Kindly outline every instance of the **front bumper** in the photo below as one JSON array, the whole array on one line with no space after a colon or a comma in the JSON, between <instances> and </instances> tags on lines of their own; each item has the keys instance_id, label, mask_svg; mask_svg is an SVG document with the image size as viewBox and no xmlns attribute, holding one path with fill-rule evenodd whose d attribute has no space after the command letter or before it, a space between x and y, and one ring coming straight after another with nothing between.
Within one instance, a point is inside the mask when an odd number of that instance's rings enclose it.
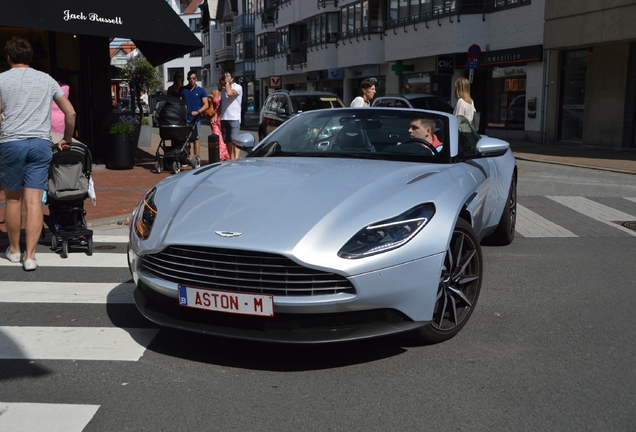
<instances>
[{"instance_id":1,"label":"front bumper","mask_svg":"<svg viewBox=\"0 0 636 432\"><path fill-rule=\"evenodd\" d=\"M428 322L413 322L394 309L381 309L335 313L309 314L298 314L280 313L271 318L254 317L211 312L178 306L176 299L161 294L151 289L140 280L134 293L134 299L138 309L147 319L163 326L205 334L238 339L285 343L297 343L310 344L357 340L389 335L411 331L428 324Z\"/></svg>"}]
</instances>

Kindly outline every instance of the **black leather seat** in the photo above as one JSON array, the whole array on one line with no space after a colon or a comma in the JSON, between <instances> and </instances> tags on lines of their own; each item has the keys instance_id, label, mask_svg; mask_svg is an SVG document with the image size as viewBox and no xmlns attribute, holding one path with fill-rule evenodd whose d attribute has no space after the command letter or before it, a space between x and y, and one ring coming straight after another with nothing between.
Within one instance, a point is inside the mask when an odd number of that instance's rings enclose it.
<instances>
[{"instance_id":1,"label":"black leather seat","mask_svg":"<svg viewBox=\"0 0 636 432\"><path fill-rule=\"evenodd\" d=\"M369 139L365 131L356 127L355 122L350 122L343 127L339 133L334 145L335 149L346 151L358 151L375 152L375 149Z\"/></svg>"}]
</instances>

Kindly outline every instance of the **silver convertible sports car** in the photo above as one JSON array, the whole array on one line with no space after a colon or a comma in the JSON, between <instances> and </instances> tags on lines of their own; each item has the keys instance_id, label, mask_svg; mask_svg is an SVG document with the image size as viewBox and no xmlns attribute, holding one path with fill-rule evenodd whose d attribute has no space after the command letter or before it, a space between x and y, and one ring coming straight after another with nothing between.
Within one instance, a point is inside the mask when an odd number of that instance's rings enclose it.
<instances>
[{"instance_id":1,"label":"silver convertible sports car","mask_svg":"<svg viewBox=\"0 0 636 432\"><path fill-rule=\"evenodd\" d=\"M443 342L457 334L470 318L481 291L484 265L481 244L505 245L511 243L515 233L517 168L508 142L479 135L465 118L434 111L386 108L340 108L305 112L289 120L264 139L243 159L212 164L164 179L144 195L132 218L128 259L136 287L134 296L137 307L146 318L163 326L225 337L288 343L318 343L353 340L409 332L429 343ZM248 147L255 142L250 133L239 138Z\"/></svg>"}]
</instances>

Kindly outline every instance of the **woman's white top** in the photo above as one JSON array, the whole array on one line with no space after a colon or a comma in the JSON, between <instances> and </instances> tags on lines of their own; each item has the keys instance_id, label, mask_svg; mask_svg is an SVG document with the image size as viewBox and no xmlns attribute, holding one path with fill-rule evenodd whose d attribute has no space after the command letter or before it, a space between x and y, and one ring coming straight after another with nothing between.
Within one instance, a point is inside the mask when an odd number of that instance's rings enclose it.
<instances>
[{"instance_id":1,"label":"woman's white top","mask_svg":"<svg viewBox=\"0 0 636 432\"><path fill-rule=\"evenodd\" d=\"M454 111L454 115L457 116L461 115L465 117L469 122L473 122L474 115L476 110L472 101L470 104L461 98L459 98L456 104Z\"/></svg>"},{"instance_id":2,"label":"woman's white top","mask_svg":"<svg viewBox=\"0 0 636 432\"><path fill-rule=\"evenodd\" d=\"M351 102L350 107L370 107L370 104L367 100L366 102L362 96L358 96Z\"/></svg>"}]
</instances>

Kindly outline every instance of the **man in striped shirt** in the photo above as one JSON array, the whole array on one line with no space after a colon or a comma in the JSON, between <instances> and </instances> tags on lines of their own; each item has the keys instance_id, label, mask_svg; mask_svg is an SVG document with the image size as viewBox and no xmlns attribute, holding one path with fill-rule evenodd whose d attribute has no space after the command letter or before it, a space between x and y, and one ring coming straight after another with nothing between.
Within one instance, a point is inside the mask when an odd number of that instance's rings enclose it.
<instances>
[{"instance_id":1,"label":"man in striped shirt","mask_svg":"<svg viewBox=\"0 0 636 432\"><path fill-rule=\"evenodd\" d=\"M57 145L61 150L70 146L75 125L75 110L57 82L47 74L29 67L33 54L33 48L27 40L15 36L5 44L6 58L10 66L9 70L0 74L0 183L4 186L6 200L5 221L10 244L6 251L6 258L13 263L22 262L24 270L35 270L38 264L35 258L35 251L43 225L42 198L43 190L47 188L49 166L52 156L50 145L51 117L51 100L55 102L65 115L65 123L63 139ZM21 257L19 240L22 222L22 203L26 206L25 230L26 234L26 249Z\"/></svg>"}]
</instances>

